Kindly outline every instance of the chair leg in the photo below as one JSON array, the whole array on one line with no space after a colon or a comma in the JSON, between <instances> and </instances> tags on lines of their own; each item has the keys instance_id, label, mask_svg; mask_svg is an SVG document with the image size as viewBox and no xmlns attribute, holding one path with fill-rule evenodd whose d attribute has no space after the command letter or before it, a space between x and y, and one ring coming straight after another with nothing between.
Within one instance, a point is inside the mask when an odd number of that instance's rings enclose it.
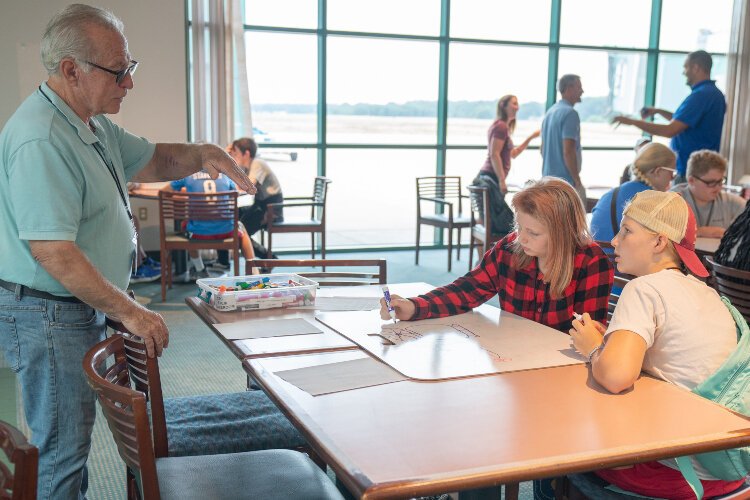
<instances>
[{"instance_id":1,"label":"chair leg","mask_svg":"<svg viewBox=\"0 0 750 500\"><path fill-rule=\"evenodd\" d=\"M450 273L452 266L452 227L449 227L447 231L448 233L448 270Z\"/></svg>"},{"instance_id":2,"label":"chair leg","mask_svg":"<svg viewBox=\"0 0 750 500\"><path fill-rule=\"evenodd\" d=\"M234 272L234 276L238 276L242 273L240 273L239 257L240 252L239 247L237 248L232 250L233 254Z\"/></svg>"},{"instance_id":3,"label":"chair leg","mask_svg":"<svg viewBox=\"0 0 750 500\"><path fill-rule=\"evenodd\" d=\"M269 256L272 255L272 232L268 231L268 241L267 252Z\"/></svg>"},{"instance_id":4,"label":"chair leg","mask_svg":"<svg viewBox=\"0 0 750 500\"><path fill-rule=\"evenodd\" d=\"M163 249L160 256L161 270L160 282L161 288L161 299L163 303L166 298L166 284L167 278L170 274L168 269L169 262L168 251Z\"/></svg>"},{"instance_id":5,"label":"chair leg","mask_svg":"<svg viewBox=\"0 0 750 500\"><path fill-rule=\"evenodd\" d=\"M456 246L457 254L457 260L460 260L461 237L461 228L458 228L457 231L457 248Z\"/></svg>"},{"instance_id":6,"label":"chair leg","mask_svg":"<svg viewBox=\"0 0 750 500\"><path fill-rule=\"evenodd\" d=\"M315 257L315 234L313 231L311 234L311 250L312 258L314 261Z\"/></svg>"},{"instance_id":7,"label":"chair leg","mask_svg":"<svg viewBox=\"0 0 750 500\"><path fill-rule=\"evenodd\" d=\"M504 485L505 491L505 500L518 500L519 490L519 483L510 483Z\"/></svg>"},{"instance_id":8,"label":"chair leg","mask_svg":"<svg viewBox=\"0 0 750 500\"><path fill-rule=\"evenodd\" d=\"M421 224L417 223L416 234L416 248L415 261L415 265L419 265L419 260L420 238L420 234Z\"/></svg>"},{"instance_id":9,"label":"chair leg","mask_svg":"<svg viewBox=\"0 0 750 500\"><path fill-rule=\"evenodd\" d=\"M469 254L469 272L472 268L473 258L474 243L474 237L470 235L469 250L468 248Z\"/></svg>"},{"instance_id":10,"label":"chair leg","mask_svg":"<svg viewBox=\"0 0 750 500\"><path fill-rule=\"evenodd\" d=\"M321 258L323 259L327 258L325 256L326 240L325 231L321 231ZM325 265L322 270L325 271Z\"/></svg>"}]
</instances>

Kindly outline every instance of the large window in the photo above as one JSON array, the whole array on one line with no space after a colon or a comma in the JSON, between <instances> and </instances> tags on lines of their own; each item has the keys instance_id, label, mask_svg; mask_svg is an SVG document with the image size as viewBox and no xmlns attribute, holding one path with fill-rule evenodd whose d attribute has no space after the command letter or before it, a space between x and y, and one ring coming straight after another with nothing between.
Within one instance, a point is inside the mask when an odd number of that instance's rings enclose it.
<instances>
[{"instance_id":1,"label":"large window","mask_svg":"<svg viewBox=\"0 0 750 500\"><path fill-rule=\"evenodd\" d=\"M468 185L487 157L487 129L495 118L497 99L506 94L515 94L521 106L513 139L517 145L540 126L545 111L557 100L556 81L564 73L580 74L585 94L576 108L582 120L583 183L590 186L614 186L633 155L632 148L641 132L630 126L613 127L609 121L617 114L637 116L644 105L674 110L689 91L681 70L687 52L703 48L714 56L713 77L723 91L726 87L726 54L731 34L732 0L717 0L708 7L699 0L633 0L625 2L586 0L411 0L405 9L403 0L244 0L250 102L254 134L288 196L308 195L315 175L329 176L328 247L414 246L415 177L426 175L460 175ZM542 174L538 139L513 162L508 183L519 185ZM290 237L274 240L274 248L303 248L310 243ZM425 244L442 242L432 231L424 231Z\"/></svg>"}]
</instances>

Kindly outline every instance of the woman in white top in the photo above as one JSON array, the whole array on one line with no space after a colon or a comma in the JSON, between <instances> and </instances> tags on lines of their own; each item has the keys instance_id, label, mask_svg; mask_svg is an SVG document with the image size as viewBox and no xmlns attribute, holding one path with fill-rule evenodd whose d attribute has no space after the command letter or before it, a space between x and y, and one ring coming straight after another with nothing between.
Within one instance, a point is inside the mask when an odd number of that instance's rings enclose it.
<instances>
[{"instance_id":1,"label":"woman in white top","mask_svg":"<svg viewBox=\"0 0 750 500\"><path fill-rule=\"evenodd\" d=\"M695 217L682 197L675 192L648 191L638 193L624 211L620 231L612 240L619 272L636 276L623 290L610 323L607 329L584 313L582 321L574 321L570 333L576 349L590 359L594 379L610 392L620 393L631 388L642 371L687 389L692 389L703 381L719 367L737 346L736 327L731 315L714 290L693 276L705 277L709 274L694 251L697 228ZM667 460L595 472L599 477L621 488L635 493L663 498L694 498L694 494L672 460ZM728 493L739 487L743 482L718 481L697 467L707 497Z\"/></svg>"}]
</instances>

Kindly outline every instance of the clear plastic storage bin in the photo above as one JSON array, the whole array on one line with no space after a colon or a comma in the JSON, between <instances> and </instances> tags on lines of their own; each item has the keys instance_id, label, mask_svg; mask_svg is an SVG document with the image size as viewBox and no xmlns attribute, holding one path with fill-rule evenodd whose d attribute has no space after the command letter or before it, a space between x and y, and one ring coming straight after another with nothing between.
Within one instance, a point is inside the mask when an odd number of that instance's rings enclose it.
<instances>
[{"instance_id":1,"label":"clear plastic storage bin","mask_svg":"<svg viewBox=\"0 0 750 500\"><path fill-rule=\"evenodd\" d=\"M256 275L201 279L197 280L199 291L198 297L219 311L244 310L251 310L314 305L318 283L314 281L295 274L280 274ZM281 285L277 287L259 289L229 290L230 286L236 288L240 282L250 283L261 282L267 277L267 283ZM220 290L221 285L229 289L224 291Z\"/></svg>"}]
</instances>

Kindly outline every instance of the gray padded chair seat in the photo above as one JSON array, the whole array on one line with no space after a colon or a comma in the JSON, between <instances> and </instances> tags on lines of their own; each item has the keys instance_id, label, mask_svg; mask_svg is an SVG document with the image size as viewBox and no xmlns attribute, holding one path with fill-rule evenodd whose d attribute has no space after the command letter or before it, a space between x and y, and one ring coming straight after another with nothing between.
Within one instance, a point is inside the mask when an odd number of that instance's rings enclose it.
<instances>
[{"instance_id":1,"label":"gray padded chair seat","mask_svg":"<svg viewBox=\"0 0 750 500\"><path fill-rule=\"evenodd\" d=\"M156 460L157 475L162 500L186 500L193 499L232 500L248 498L257 499L301 500L344 499L329 478L304 454L289 450L266 450L225 455L212 455L160 458Z\"/></svg>"},{"instance_id":2,"label":"gray padded chair seat","mask_svg":"<svg viewBox=\"0 0 750 500\"><path fill-rule=\"evenodd\" d=\"M290 449L306 446L306 441L264 392L258 390L234 393L164 399L168 442L168 452L170 457L222 454L273 449Z\"/></svg>"}]
</instances>

